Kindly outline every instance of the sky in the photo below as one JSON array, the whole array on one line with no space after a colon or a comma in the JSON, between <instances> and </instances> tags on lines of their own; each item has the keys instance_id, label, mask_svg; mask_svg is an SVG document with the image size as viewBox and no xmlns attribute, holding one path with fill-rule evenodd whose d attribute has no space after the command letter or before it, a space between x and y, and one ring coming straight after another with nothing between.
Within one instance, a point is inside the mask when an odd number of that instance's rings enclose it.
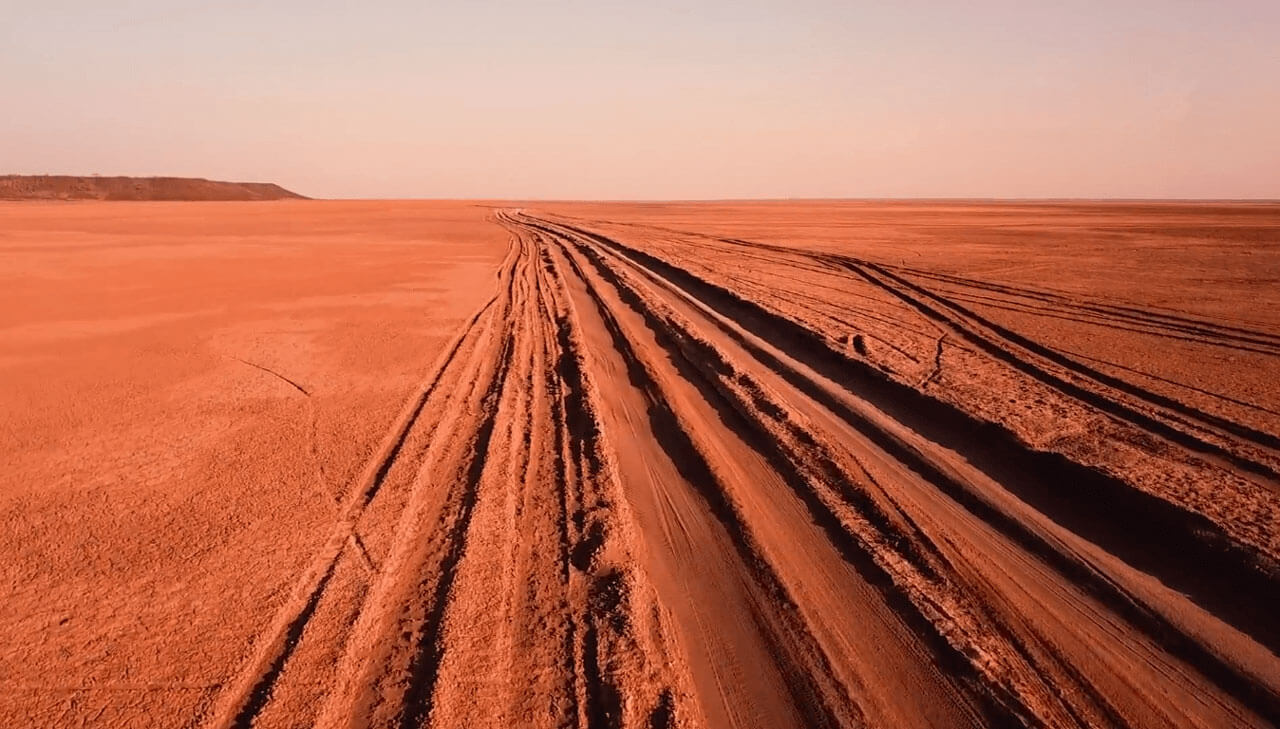
<instances>
[{"instance_id":1,"label":"sky","mask_svg":"<svg viewBox=\"0 0 1280 729\"><path fill-rule=\"evenodd\" d=\"M1004 0L864 2L826 0L651 2L327 0L115 0L0 0L0 173L194 176L242 181L273 181L312 197L666 199L825 197L979 197L1280 198L1280 0L1065 0L1053 3Z\"/></svg>"}]
</instances>

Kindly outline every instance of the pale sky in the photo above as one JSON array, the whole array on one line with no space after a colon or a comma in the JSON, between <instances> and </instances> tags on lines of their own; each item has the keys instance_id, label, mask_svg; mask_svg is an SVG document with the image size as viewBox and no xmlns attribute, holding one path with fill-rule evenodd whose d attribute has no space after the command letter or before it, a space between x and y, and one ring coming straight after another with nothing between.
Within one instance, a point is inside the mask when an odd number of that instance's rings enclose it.
<instances>
[{"instance_id":1,"label":"pale sky","mask_svg":"<svg viewBox=\"0 0 1280 729\"><path fill-rule=\"evenodd\" d=\"M649 2L329 0L116 0L0 0L0 173L171 175L277 182L304 194L325 197L571 198L894 197L1163 197L1280 198L1280 0L1016 2L1012 0L861 2L826 0Z\"/></svg>"}]
</instances>

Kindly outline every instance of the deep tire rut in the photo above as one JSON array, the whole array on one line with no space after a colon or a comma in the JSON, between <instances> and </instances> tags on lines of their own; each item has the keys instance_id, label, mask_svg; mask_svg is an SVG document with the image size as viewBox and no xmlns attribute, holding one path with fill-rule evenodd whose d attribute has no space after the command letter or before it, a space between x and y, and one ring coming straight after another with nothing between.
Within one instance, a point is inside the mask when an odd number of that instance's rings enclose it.
<instances>
[{"instance_id":1,"label":"deep tire rut","mask_svg":"<svg viewBox=\"0 0 1280 729\"><path fill-rule=\"evenodd\" d=\"M664 255L665 248L618 237L593 222L505 209L493 217L513 236L491 298L466 322L406 403L357 481L340 497L338 518L226 684L205 726L474 727L1158 726L1265 726L1280 723L1280 636L1269 610L1280 597L1280 573L1272 556L1204 516L1061 453L1043 451L931 394L946 385L951 347L992 357L1049 387L1248 478L1271 481L1276 437L1127 384L1008 332L923 282L948 283L945 277L846 258L715 238L765 267L785 258L795 273L854 276L905 308L899 313L872 312L877 327L907 322L931 343L928 352L889 354L917 372L908 376L869 361L864 335L834 342L804 322L845 328L860 314L824 310L820 296L797 298L794 317ZM1270 336L1162 312L1067 300L1051 292L1017 292L1028 304L1235 346L1275 349ZM331 666L323 686L293 679L294 666Z\"/></svg>"}]
</instances>

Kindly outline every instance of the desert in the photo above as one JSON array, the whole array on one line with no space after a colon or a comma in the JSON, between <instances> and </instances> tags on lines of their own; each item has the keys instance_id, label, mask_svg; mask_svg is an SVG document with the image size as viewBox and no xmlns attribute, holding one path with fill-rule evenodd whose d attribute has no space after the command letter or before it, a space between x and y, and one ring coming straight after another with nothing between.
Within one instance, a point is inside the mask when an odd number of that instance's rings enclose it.
<instances>
[{"instance_id":1,"label":"desert","mask_svg":"<svg viewBox=\"0 0 1280 729\"><path fill-rule=\"evenodd\" d=\"M628 203L477 200L42 201L0 201L0 725L60 727L991 727L1265 727L1280 724L1280 205L1275 202L883 200Z\"/></svg>"}]
</instances>

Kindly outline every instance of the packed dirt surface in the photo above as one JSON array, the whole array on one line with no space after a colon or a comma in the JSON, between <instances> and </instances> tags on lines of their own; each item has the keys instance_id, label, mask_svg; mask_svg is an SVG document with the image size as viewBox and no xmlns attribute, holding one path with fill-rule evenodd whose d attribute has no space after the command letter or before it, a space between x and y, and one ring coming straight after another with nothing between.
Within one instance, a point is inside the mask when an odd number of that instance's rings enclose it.
<instances>
[{"instance_id":1,"label":"packed dirt surface","mask_svg":"<svg viewBox=\"0 0 1280 729\"><path fill-rule=\"evenodd\" d=\"M528 204L287 202L249 205L0 204L0 440L7 468L0 480L0 724L45 726L304 727L702 727L1275 726L1280 724L1280 366L1280 204L982 203Z\"/></svg>"},{"instance_id":2,"label":"packed dirt surface","mask_svg":"<svg viewBox=\"0 0 1280 729\"><path fill-rule=\"evenodd\" d=\"M0 175L0 200L37 200L232 201L306 199L273 183L222 182L198 178L154 177L39 176Z\"/></svg>"}]
</instances>

